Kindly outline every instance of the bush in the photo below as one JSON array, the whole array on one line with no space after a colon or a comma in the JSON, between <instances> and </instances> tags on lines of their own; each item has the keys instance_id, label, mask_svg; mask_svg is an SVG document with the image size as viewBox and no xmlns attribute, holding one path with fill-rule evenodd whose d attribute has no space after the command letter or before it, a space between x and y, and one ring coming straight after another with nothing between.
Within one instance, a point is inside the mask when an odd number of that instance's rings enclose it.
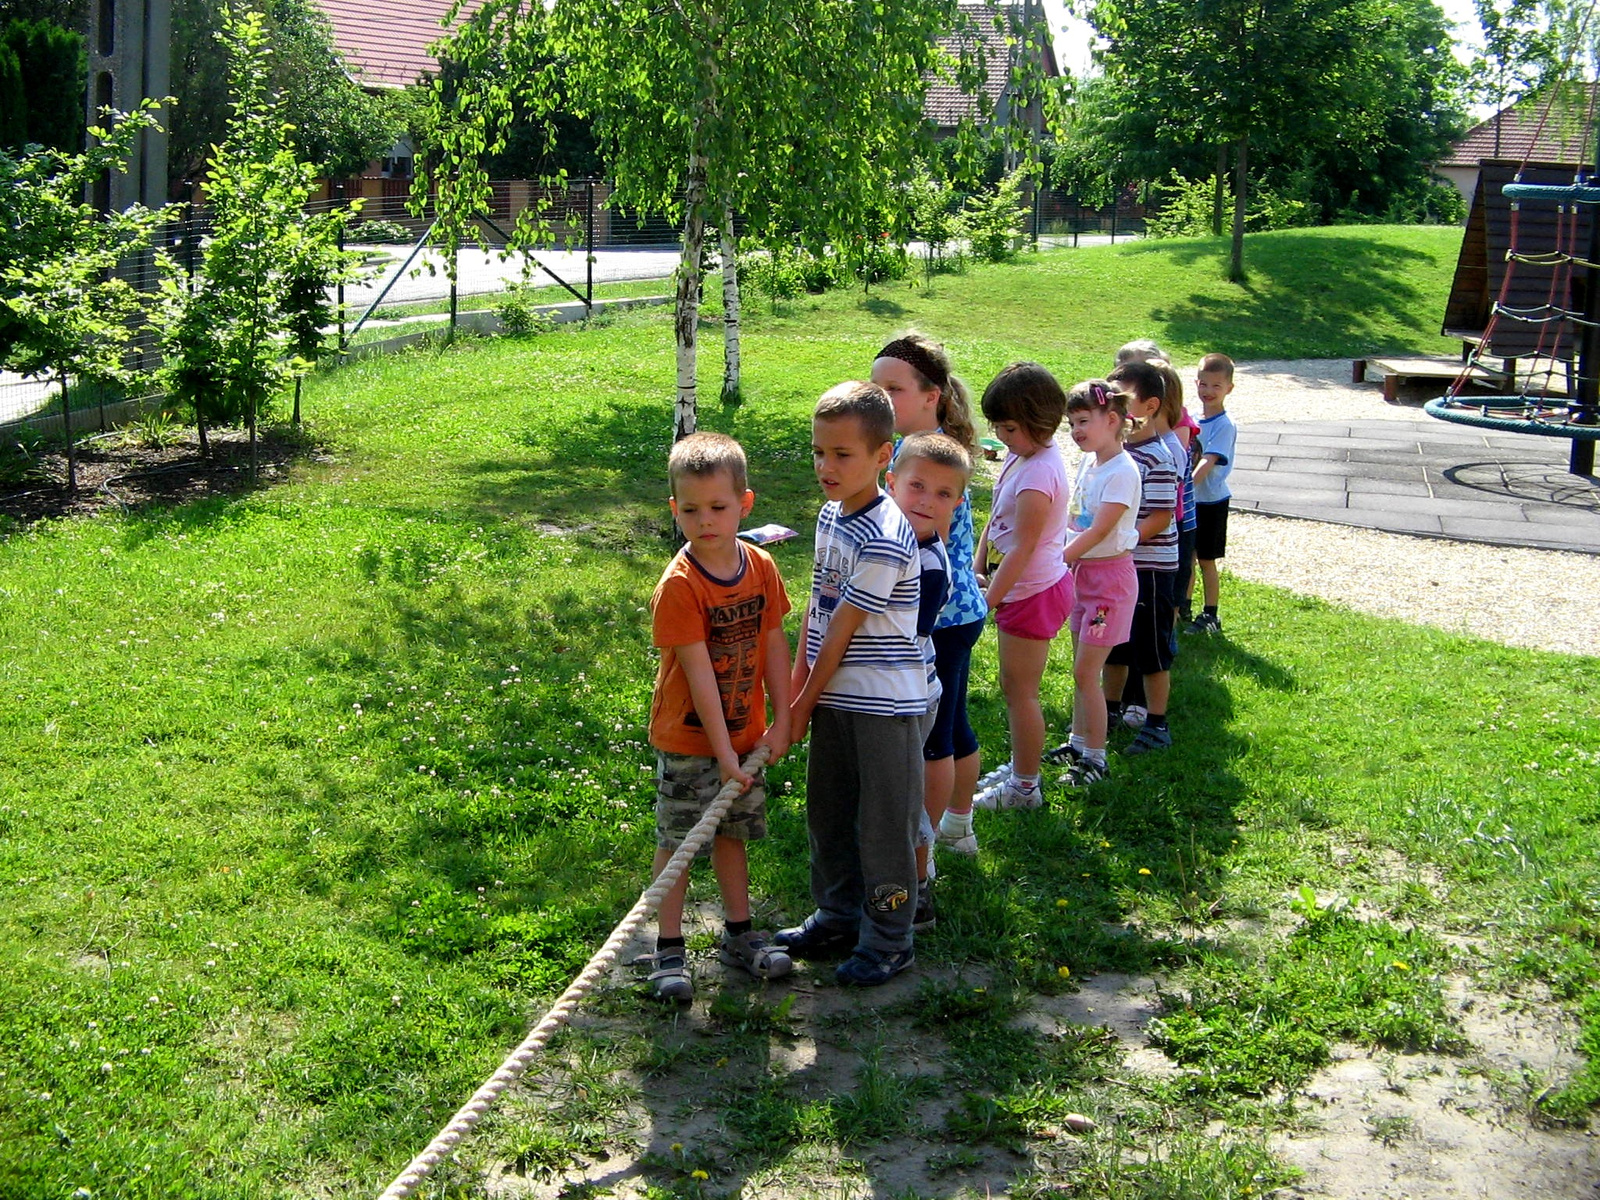
<instances>
[{"instance_id":1,"label":"bush","mask_svg":"<svg viewBox=\"0 0 1600 1200\"><path fill-rule=\"evenodd\" d=\"M510 284L502 295L495 301L493 309L507 333L513 336L535 335L548 332L554 328L555 322L551 314L540 309L534 299L534 290L527 282Z\"/></svg>"},{"instance_id":2,"label":"bush","mask_svg":"<svg viewBox=\"0 0 1600 1200\"><path fill-rule=\"evenodd\" d=\"M961 226L974 257L987 262L1009 261L1020 247L1026 227L1026 212L1021 201L1022 176L1018 173L1012 173L1001 180L992 193L969 196L962 207Z\"/></svg>"},{"instance_id":3,"label":"bush","mask_svg":"<svg viewBox=\"0 0 1600 1200\"><path fill-rule=\"evenodd\" d=\"M1185 180L1174 170L1167 181L1151 186L1152 197L1160 210L1146 219L1146 235L1155 238L1214 236L1212 223L1215 188L1213 177ZM1308 201L1289 197L1265 185L1253 185L1250 190L1245 223L1246 230L1252 232L1309 226L1316 223L1317 207ZM1232 228L1233 189L1226 181L1222 191L1224 233Z\"/></svg>"},{"instance_id":4,"label":"bush","mask_svg":"<svg viewBox=\"0 0 1600 1200\"><path fill-rule=\"evenodd\" d=\"M403 225L397 222L379 219L371 219L353 226L348 232L348 240L357 243L409 243L415 240L415 235Z\"/></svg>"},{"instance_id":5,"label":"bush","mask_svg":"<svg viewBox=\"0 0 1600 1200\"><path fill-rule=\"evenodd\" d=\"M908 207L910 211L913 238L923 241L927 247L927 269L930 274L946 261L946 251L953 243L957 248L955 258L960 258L959 243L961 224L954 188L947 182L930 176L914 181L908 188Z\"/></svg>"}]
</instances>

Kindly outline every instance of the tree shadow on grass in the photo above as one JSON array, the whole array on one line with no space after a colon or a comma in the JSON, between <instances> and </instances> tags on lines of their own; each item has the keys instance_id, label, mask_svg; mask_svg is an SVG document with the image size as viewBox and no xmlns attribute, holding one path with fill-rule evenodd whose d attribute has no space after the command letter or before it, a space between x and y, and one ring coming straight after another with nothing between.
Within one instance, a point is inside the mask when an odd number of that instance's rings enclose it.
<instances>
[{"instance_id":1,"label":"tree shadow on grass","mask_svg":"<svg viewBox=\"0 0 1600 1200\"><path fill-rule=\"evenodd\" d=\"M513 435L525 453L469 462L462 467L465 499L490 518L519 520L548 530L571 532L587 542L611 549L633 548L670 555L679 545L668 506L667 457L671 447L670 412L663 406L612 402L567 420L556 418ZM820 502L810 467L810 422L800 415L762 410L754 402L739 406L703 407L701 428L728 432L739 439L751 464L751 485L758 493L752 523L778 521L806 532Z\"/></svg>"},{"instance_id":2,"label":"tree shadow on grass","mask_svg":"<svg viewBox=\"0 0 1600 1200\"><path fill-rule=\"evenodd\" d=\"M1163 326L1163 340L1201 350L1220 350L1239 360L1329 357L1334 346L1363 345L1374 351L1405 349L1407 344L1376 332L1394 323L1424 342L1439 336L1441 297L1427 294L1406 279L1416 263L1433 261L1428 253L1396 245L1341 239L1336 254L1319 255L1308 264L1304 237L1252 234L1246 244L1247 282L1222 295L1198 292L1157 305L1151 313ZM1219 239L1177 243L1162 241L1126 248L1125 254L1160 253L1185 268L1225 270L1227 243Z\"/></svg>"}]
</instances>

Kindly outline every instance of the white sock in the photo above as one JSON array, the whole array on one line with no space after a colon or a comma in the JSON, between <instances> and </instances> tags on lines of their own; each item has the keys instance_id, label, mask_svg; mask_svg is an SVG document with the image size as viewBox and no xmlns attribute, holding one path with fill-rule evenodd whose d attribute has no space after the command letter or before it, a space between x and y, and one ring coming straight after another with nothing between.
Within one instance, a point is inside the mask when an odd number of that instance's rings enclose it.
<instances>
[{"instance_id":1,"label":"white sock","mask_svg":"<svg viewBox=\"0 0 1600 1200\"><path fill-rule=\"evenodd\" d=\"M1086 748L1084 753L1087 760L1103 768L1107 765L1107 755L1105 747L1099 748Z\"/></svg>"},{"instance_id":2,"label":"white sock","mask_svg":"<svg viewBox=\"0 0 1600 1200\"><path fill-rule=\"evenodd\" d=\"M1011 782L1022 790L1030 790L1040 785L1040 774L1025 775L1017 771L1013 765L1011 777Z\"/></svg>"},{"instance_id":3,"label":"white sock","mask_svg":"<svg viewBox=\"0 0 1600 1200\"><path fill-rule=\"evenodd\" d=\"M948 837L960 838L971 835L973 831L973 820L971 812L959 813L947 810L940 819L939 832Z\"/></svg>"},{"instance_id":4,"label":"white sock","mask_svg":"<svg viewBox=\"0 0 1600 1200\"><path fill-rule=\"evenodd\" d=\"M1085 737L1076 733L1069 735L1069 745L1074 749L1080 752L1084 752L1088 750L1086 739Z\"/></svg>"}]
</instances>

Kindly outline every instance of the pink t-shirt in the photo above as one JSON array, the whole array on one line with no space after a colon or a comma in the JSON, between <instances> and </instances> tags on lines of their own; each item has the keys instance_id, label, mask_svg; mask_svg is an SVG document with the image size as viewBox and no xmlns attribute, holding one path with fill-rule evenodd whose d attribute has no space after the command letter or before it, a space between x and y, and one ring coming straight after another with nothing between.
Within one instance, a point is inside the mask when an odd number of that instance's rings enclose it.
<instances>
[{"instance_id":1,"label":"pink t-shirt","mask_svg":"<svg viewBox=\"0 0 1600 1200\"><path fill-rule=\"evenodd\" d=\"M1062 557L1067 537L1069 488L1065 467L1058 447L1052 439L1028 458L1009 455L1004 464L994 492L988 541L1002 554L1010 554L1016 543L1015 526L1018 494L1023 491L1038 491L1049 499L1050 507L1043 531L1021 575L1005 595L1004 604L1026 599L1054 585L1068 571Z\"/></svg>"}]
</instances>

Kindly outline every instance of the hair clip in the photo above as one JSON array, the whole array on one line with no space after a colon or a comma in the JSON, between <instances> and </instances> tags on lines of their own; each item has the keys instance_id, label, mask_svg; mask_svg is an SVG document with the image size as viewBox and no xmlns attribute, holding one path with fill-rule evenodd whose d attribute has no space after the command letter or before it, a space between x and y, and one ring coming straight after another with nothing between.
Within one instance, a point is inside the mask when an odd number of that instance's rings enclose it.
<instances>
[{"instance_id":1,"label":"hair clip","mask_svg":"<svg viewBox=\"0 0 1600 1200\"><path fill-rule=\"evenodd\" d=\"M1090 388L1091 396L1097 406L1103 407L1109 405L1109 396L1105 387L1097 381L1090 384Z\"/></svg>"}]
</instances>

